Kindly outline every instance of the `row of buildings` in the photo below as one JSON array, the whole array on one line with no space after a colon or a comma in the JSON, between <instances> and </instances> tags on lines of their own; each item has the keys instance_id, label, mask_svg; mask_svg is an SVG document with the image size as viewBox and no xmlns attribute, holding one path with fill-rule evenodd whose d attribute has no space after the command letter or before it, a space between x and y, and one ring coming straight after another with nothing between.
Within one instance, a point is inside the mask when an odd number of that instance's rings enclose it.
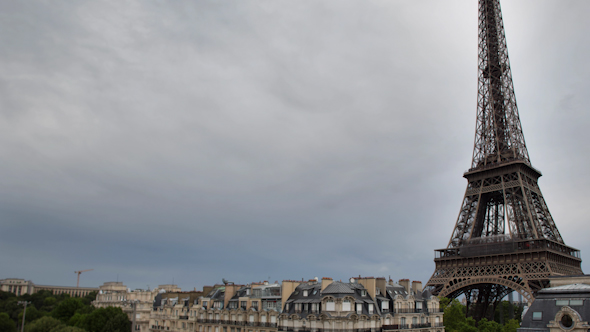
<instances>
[{"instance_id":1,"label":"row of buildings","mask_svg":"<svg viewBox=\"0 0 590 332\"><path fill-rule=\"evenodd\" d=\"M49 291L56 295L63 294L67 294L73 297L83 297L100 289L96 287L79 287L63 286L41 285L34 284L31 280L27 280L18 278L8 278L6 279L0 279L0 291L9 292L18 296L26 294L32 294L44 290Z\"/></svg>"},{"instance_id":2,"label":"row of buildings","mask_svg":"<svg viewBox=\"0 0 590 332\"><path fill-rule=\"evenodd\" d=\"M443 311L439 306L439 299L422 289L422 282L403 279L396 283L385 278L359 277L345 282L324 278L305 281L286 280L281 283L264 282L241 285L230 283L212 286L205 286L202 290L182 291L174 285L161 285L152 290L130 290L120 282L108 282L100 287L94 306L101 307L113 306L122 308L129 316L136 331L151 332L167 331L178 332L275 332L283 331L294 332L377 332L406 330L420 332L444 332Z\"/></svg>"}]
</instances>

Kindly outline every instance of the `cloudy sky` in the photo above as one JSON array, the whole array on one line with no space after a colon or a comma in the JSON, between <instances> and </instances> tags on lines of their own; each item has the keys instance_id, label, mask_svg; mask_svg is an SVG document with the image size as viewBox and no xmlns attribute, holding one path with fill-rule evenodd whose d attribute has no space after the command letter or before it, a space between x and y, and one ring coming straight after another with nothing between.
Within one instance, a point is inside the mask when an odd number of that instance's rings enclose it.
<instances>
[{"instance_id":1,"label":"cloudy sky","mask_svg":"<svg viewBox=\"0 0 590 332\"><path fill-rule=\"evenodd\" d=\"M227 279L239 283L320 277L379 276L427 281L434 270L433 250L445 247L455 224L466 185L461 175L470 166L475 122L477 86L477 0L466 0L140 1L0 1L0 278L15 277L29 279L38 284L76 285L75 270L95 269L81 275L81 286L95 286L118 279L133 289L174 282L186 290ZM590 2L582 0L509 0L502 3L517 100L532 163L545 174L538 182L566 244L582 250L583 270L590 272L589 216L590 91Z\"/></svg>"}]
</instances>

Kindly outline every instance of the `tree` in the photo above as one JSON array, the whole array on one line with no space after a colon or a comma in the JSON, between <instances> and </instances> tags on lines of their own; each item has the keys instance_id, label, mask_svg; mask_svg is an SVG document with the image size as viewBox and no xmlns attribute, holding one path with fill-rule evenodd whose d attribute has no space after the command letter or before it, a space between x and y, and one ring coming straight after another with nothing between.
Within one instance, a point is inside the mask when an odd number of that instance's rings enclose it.
<instances>
[{"instance_id":1,"label":"tree","mask_svg":"<svg viewBox=\"0 0 590 332\"><path fill-rule=\"evenodd\" d=\"M9 298L16 297L16 295L10 292L8 292L0 291L0 301L4 301L8 299Z\"/></svg>"},{"instance_id":2,"label":"tree","mask_svg":"<svg viewBox=\"0 0 590 332\"><path fill-rule=\"evenodd\" d=\"M0 312L0 331L11 332L16 332L16 325L14 322L7 313L2 312L1 314Z\"/></svg>"},{"instance_id":3,"label":"tree","mask_svg":"<svg viewBox=\"0 0 590 332\"><path fill-rule=\"evenodd\" d=\"M50 312L54 310L56 305L57 305L57 300L55 297L51 296L44 298L42 307L40 309L45 311Z\"/></svg>"},{"instance_id":4,"label":"tree","mask_svg":"<svg viewBox=\"0 0 590 332\"><path fill-rule=\"evenodd\" d=\"M56 318L65 323L69 321L71 317L75 314L77 310L82 308L85 306L79 298L68 298L58 304L56 308L52 312L52 317Z\"/></svg>"},{"instance_id":5,"label":"tree","mask_svg":"<svg viewBox=\"0 0 590 332\"><path fill-rule=\"evenodd\" d=\"M460 303L457 299L447 300L449 299L441 299L441 303L447 303L444 309L444 314L443 318L445 326L446 331L453 332L459 332L463 326L466 322L466 315L465 317L466 310L465 306Z\"/></svg>"},{"instance_id":6,"label":"tree","mask_svg":"<svg viewBox=\"0 0 590 332\"><path fill-rule=\"evenodd\" d=\"M94 291L81 298L84 304L88 306L90 306L92 303L92 301L96 300L97 294L98 292L96 291Z\"/></svg>"},{"instance_id":7,"label":"tree","mask_svg":"<svg viewBox=\"0 0 590 332\"><path fill-rule=\"evenodd\" d=\"M124 313L121 308L108 307L106 308L100 308L85 316L82 323L75 325L91 332L104 332L119 331L126 332L131 329L127 314ZM126 325L123 323L126 322Z\"/></svg>"},{"instance_id":8,"label":"tree","mask_svg":"<svg viewBox=\"0 0 590 332\"><path fill-rule=\"evenodd\" d=\"M61 327L57 327L51 330L50 332L85 332L87 331L80 328L71 326L59 326Z\"/></svg>"},{"instance_id":9,"label":"tree","mask_svg":"<svg viewBox=\"0 0 590 332\"><path fill-rule=\"evenodd\" d=\"M519 320L515 319L510 319L503 327L502 332L516 332L517 330L520 326Z\"/></svg>"},{"instance_id":10,"label":"tree","mask_svg":"<svg viewBox=\"0 0 590 332\"><path fill-rule=\"evenodd\" d=\"M56 328L66 326L61 321L55 318L49 316L45 316L25 326L25 332L50 332Z\"/></svg>"},{"instance_id":11,"label":"tree","mask_svg":"<svg viewBox=\"0 0 590 332\"><path fill-rule=\"evenodd\" d=\"M27 306L26 311L25 318L26 324L27 324L44 316L42 312L38 311L34 306L30 305L31 306ZM18 321L22 323L23 312L24 314L24 307L23 310L19 313L18 317Z\"/></svg>"},{"instance_id":12,"label":"tree","mask_svg":"<svg viewBox=\"0 0 590 332\"><path fill-rule=\"evenodd\" d=\"M480 332L502 332L502 325L495 321L489 321L485 318L483 318L478 322L477 327Z\"/></svg>"},{"instance_id":13,"label":"tree","mask_svg":"<svg viewBox=\"0 0 590 332\"><path fill-rule=\"evenodd\" d=\"M127 315L122 312L121 313L120 315L119 313L115 316L110 318L104 328L101 332L126 332L131 330L131 323L129 320Z\"/></svg>"}]
</instances>

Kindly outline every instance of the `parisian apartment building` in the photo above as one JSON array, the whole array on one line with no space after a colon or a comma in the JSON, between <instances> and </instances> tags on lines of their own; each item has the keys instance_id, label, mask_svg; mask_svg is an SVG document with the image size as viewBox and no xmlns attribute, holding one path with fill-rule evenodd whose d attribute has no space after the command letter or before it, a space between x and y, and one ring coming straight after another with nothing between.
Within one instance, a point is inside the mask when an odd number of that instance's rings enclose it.
<instances>
[{"instance_id":1,"label":"parisian apartment building","mask_svg":"<svg viewBox=\"0 0 590 332\"><path fill-rule=\"evenodd\" d=\"M443 311L439 306L439 299L427 290L423 290L421 282L402 279L397 282L383 278L357 277L344 282L326 278L305 281L285 280L281 283L258 282L242 285L228 283L212 286L205 286L202 290L182 291L175 285L161 285L151 290L130 290L121 282L108 282L99 287L99 293L93 304L97 307L120 307L128 314L135 331L150 332L170 331L176 332L379 332L403 330L422 332L444 332Z\"/></svg>"}]
</instances>

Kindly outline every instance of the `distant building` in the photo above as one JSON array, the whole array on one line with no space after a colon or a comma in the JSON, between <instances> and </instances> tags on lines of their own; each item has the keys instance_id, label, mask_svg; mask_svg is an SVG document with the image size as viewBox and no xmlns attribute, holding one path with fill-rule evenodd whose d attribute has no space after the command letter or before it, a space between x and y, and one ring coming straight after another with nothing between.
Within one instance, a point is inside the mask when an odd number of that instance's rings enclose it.
<instances>
[{"instance_id":1,"label":"distant building","mask_svg":"<svg viewBox=\"0 0 590 332\"><path fill-rule=\"evenodd\" d=\"M153 307L155 297L162 291L167 291L172 292L181 290L175 285L161 285L153 290L147 290L137 289L133 291L129 289L121 282L105 282L99 289L96 299L92 303L96 308L115 307L119 307L128 315L129 319L134 325L134 330L146 332L149 331L149 323Z\"/></svg>"},{"instance_id":2,"label":"distant building","mask_svg":"<svg viewBox=\"0 0 590 332\"><path fill-rule=\"evenodd\" d=\"M100 289L93 287L84 287L62 286L41 285L37 285L32 282L33 281L17 278L0 279L0 290L3 291L12 293L18 296L26 294L32 294L44 290L50 291L53 294L57 295L64 294L68 294L73 297L83 297L94 291L98 291Z\"/></svg>"}]
</instances>

